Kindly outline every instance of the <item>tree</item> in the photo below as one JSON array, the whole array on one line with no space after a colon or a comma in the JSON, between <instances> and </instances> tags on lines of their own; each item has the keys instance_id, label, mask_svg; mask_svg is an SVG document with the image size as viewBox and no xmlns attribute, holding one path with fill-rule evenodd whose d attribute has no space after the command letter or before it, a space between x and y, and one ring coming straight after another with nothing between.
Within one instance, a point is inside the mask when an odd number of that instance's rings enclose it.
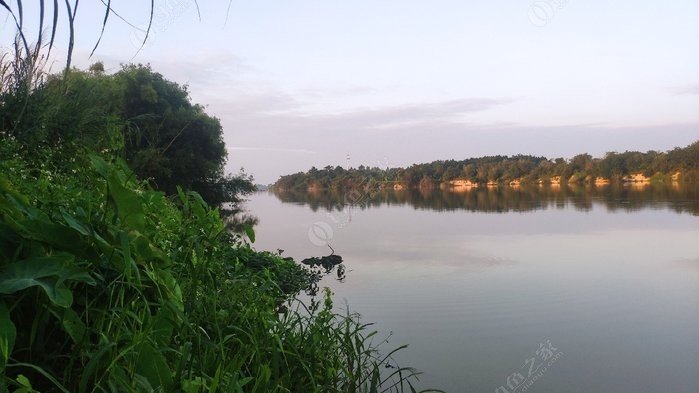
<instances>
[{"instance_id":1,"label":"tree","mask_svg":"<svg viewBox=\"0 0 699 393\"><path fill-rule=\"evenodd\" d=\"M113 79L74 70L62 74L46 76L45 80L28 91L10 91L4 94L0 103L0 128L23 141L27 145L49 144L55 146L61 142L76 141L97 151L119 147L116 139L120 139L118 132L122 123L119 116L121 96L119 88Z\"/></svg>"},{"instance_id":2,"label":"tree","mask_svg":"<svg viewBox=\"0 0 699 393\"><path fill-rule=\"evenodd\" d=\"M442 181L450 181L455 179L459 177L460 172L458 168L454 166L450 166L444 173L441 178Z\"/></svg>"},{"instance_id":3,"label":"tree","mask_svg":"<svg viewBox=\"0 0 699 393\"><path fill-rule=\"evenodd\" d=\"M216 205L227 202L237 203L241 194L252 192L254 188L249 176L242 174L235 176L223 174L227 156L221 123L218 119L207 114L202 106L191 103L186 87L168 80L148 66L130 65L113 75L106 75L95 66L88 72L74 70L49 77L47 82L36 88L25 101L24 116L16 117L19 112L16 106L2 111L2 124L13 124L14 136L30 145L47 144L51 146L75 144L87 147L94 151L115 153L122 156L139 178L150 180L154 187L169 194L175 194L178 186L199 192L207 202Z\"/></svg>"},{"instance_id":4,"label":"tree","mask_svg":"<svg viewBox=\"0 0 699 393\"><path fill-rule=\"evenodd\" d=\"M292 175L282 176L276 183L277 188L287 190L306 187L311 184L315 187L343 189L363 187L379 187L386 182L401 182L410 187L432 187L438 182L446 182L459 178L463 178L482 184L488 181L502 182L517 179L525 183L533 183L560 176L563 181L568 180L572 182L592 181L598 176L620 180L620 175L632 172L643 172L650 176L654 174L674 174L678 171L682 171L682 178L686 180L699 177L699 141L685 148L678 148L666 153L653 151L645 152L607 153L604 158L593 158L588 154L578 154L568 162L564 158L548 159L541 157L524 155L508 156L490 156L460 160L436 161L429 163L415 164L407 168L370 168L362 166L348 170L338 167L327 166L322 170L312 169L306 173L300 172Z\"/></svg>"},{"instance_id":5,"label":"tree","mask_svg":"<svg viewBox=\"0 0 699 393\"><path fill-rule=\"evenodd\" d=\"M584 172L588 171L592 169L592 156L586 153L584 154L579 154L573 157L570 162L571 170L574 172Z\"/></svg>"},{"instance_id":6,"label":"tree","mask_svg":"<svg viewBox=\"0 0 699 393\"><path fill-rule=\"evenodd\" d=\"M148 66L130 65L121 70L114 77L123 90L121 114L126 123L124 131L125 141L125 156L131 167L140 177L152 179L157 187L169 193L174 193L178 185L188 188L203 181L215 183L222 178L223 165L226 159L225 145L222 139L222 128L219 120L206 114L201 106L191 104L186 88L167 80L160 74L155 72Z\"/></svg>"}]
</instances>

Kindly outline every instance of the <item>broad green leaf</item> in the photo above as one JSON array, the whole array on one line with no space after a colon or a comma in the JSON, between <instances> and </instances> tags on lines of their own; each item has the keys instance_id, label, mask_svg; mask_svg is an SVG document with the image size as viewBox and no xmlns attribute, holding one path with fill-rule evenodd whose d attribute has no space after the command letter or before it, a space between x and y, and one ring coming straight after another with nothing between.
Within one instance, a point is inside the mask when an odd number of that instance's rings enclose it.
<instances>
[{"instance_id":1,"label":"broad green leaf","mask_svg":"<svg viewBox=\"0 0 699 393\"><path fill-rule=\"evenodd\" d=\"M158 345L167 346L169 343L175 328L174 322L175 314L166 306L161 308L157 315L153 318L153 330L150 336Z\"/></svg>"},{"instance_id":2,"label":"broad green leaf","mask_svg":"<svg viewBox=\"0 0 699 393\"><path fill-rule=\"evenodd\" d=\"M192 191L188 192L188 193L198 204L199 205L203 207L207 207L208 206L199 193Z\"/></svg>"},{"instance_id":3,"label":"broad green leaf","mask_svg":"<svg viewBox=\"0 0 699 393\"><path fill-rule=\"evenodd\" d=\"M110 170L109 164L108 164L101 158L95 155L90 155L89 159L90 159L92 166L102 177L106 178L109 176Z\"/></svg>"},{"instance_id":4,"label":"broad green leaf","mask_svg":"<svg viewBox=\"0 0 699 393\"><path fill-rule=\"evenodd\" d=\"M12 321L11 322L9 311L4 303L0 301L0 375L4 370L13 349L16 336L16 328Z\"/></svg>"},{"instance_id":5,"label":"broad green leaf","mask_svg":"<svg viewBox=\"0 0 699 393\"><path fill-rule=\"evenodd\" d=\"M95 353L91 354L89 361L83 370L80 380L79 385L79 392L82 393L87 392L90 381L96 377L93 376L97 373L98 368L102 363L102 358L117 344L113 343L108 343L101 348Z\"/></svg>"},{"instance_id":6,"label":"broad green leaf","mask_svg":"<svg viewBox=\"0 0 699 393\"><path fill-rule=\"evenodd\" d=\"M60 319L64 329L76 344L82 343L85 338L85 336L87 329L84 323L73 309L67 308L63 310L62 314L52 311L56 317Z\"/></svg>"},{"instance_id":7,"label":"broad green leaf","mask_svg":"<svg viewBox=\"0 0 699 393\"><path fill-rule=\"evenodd\" d=\"M172 262L164 252L155 246L143 235L138 235L132 240L136 253L134 255L138 262L142 263L146 261L156 261L160 262L159 266L164 267L169 266Z\"/></svg>"},{"instance_id":8,"label":"broad green leaf","mask_svg":"<svg viewBox=\"0 0 699 393\"><path fill-rule=\"evenodd\" d=\"M252 226L248 224L245 224L244 227L245 232L247 236L253 244L255 241L255 234L254 230Z\"/></svg>"},{"instance_id":9,"label":"broad green leaf","mask_svg":"<svg viewBox=\"0 0 699 393\"><path fill-rule=\"evenodd\" d=\"M165 194L162 192L148 190L143 192L143 199L149 208L149 210L153 210L155 211L160 210L164 208L166 203Z\"/></svg>"},{"instance_id":10,"label":"broad green leaf","mask_svg":"<svg viewBox=\"0 0 699 393\"><path fill-rule=\"evenodd\" d=\"M168 366L165 358L160 352L153 348L150 343L145 343L141 346L136 363L135 372L145 377L155 390L168 391L168 389L172 383L172 373Z\"/></svg>"},{"instance_id":11,"label":"broad green leaf","mask_svg":"<svg viewBox=\"0 0 699 393\"><path fill-rule=\"evenodd\" d=\"M183 301L181 288L172 274L168 271L160 269L153 270L149 270L147 273L151 280L161 287L161 289L176 306L178 309L183 310Z\"/></svg>"},{"instance_id":12,"label":"broad green leaf","mask_svg":"<svg viewBox=\"0 0 699 393\"><path fill-rule=\"evenodd\" d=\"M14 293L20 290L34 286L38 286L43 289L43 290L52 302L61 307L68 307L72 304L73 298L72 294L68 288L57 283L57 279L52 277L47 277L45 278L13 278L5 280L0 279L0 293Z\"/></svg>"},{"instance_id":13,"label":"broad green leaf","mask_svg":"<svg viewBox=\"0 0 699 393\"><path fill-rule=\"evenodd\" d=\"M90 246L81 235L72 228L62 225L56 224L46 220L36 219L26 219L17 222L27 233L30 238L44 242L60 250L66 250L78 255L84 255Z\"/></svg>"},{"instance_id":14,"label":"broad green leaf","mask_svg":"<svg viewBox=\"0 0 699 393\"><path fill-rule=\"evenodd\" d=\"M87 329L84 323L73 309L69 308L63 309L50 308L50 312L62 323L64 329L73 340L76 343L81 343L85 337Z\"/></svg>"},{"instance_id":15,"label":"broad green leaf","mask_svg":"<svg viewBox=\"0 0 699 393\"><path fill-rule=\"evenodd\" d=\"M35 391L32 387L31 383L27 377L22 374L21 374L17 376L16 380L17 384L21 387L19 389L15 390L15 393L34 393Z\"/></svg>"},{"instance_id":16,"label":"broad green leaf","mask_svg":"<svg viewBox=\"0 0 699 393\"><path fill-rule=\"evenodd\" d=\"M92 286L96 285L95 279L86 271L74 266L69 268L63 275L59 277L59 282L66 281L76 281L80 282L85 283Z\"/></svg>"},{"instance_id":17,"label":"broad green leaf","mask_svg":"<svg viewBox=\"0 0 699 393\"><path fill-rule=\"evenodd\" d=\"M70 255L66 254L58 254L50 257L38 257L22 260L11 264L5 267L0 275L0 293L7 294L11 294L32 285L31 280L48 277L56 277L67 271L67 264L73 262L74 258Z\"/></svg>"},{"instance_id":18,"label":"broad green leaf","mask_svg":"<svg viewBox=\"0 0 699 393\"><path fill-rule=\"evenodd\" d=\"M0 175L0 193L5 194L12 197L14 204L19 203L28 207L29 203L28 198L22 195L12 188L12 186L9 180L3 176Z\"/></svg>"},{"instance_id":19,"label":"broad green leaf","mask_svg":"<svg viewBox=\"0 0 699 393\"><path fill-rule=\"evenodd\" d=\"M88 228L66 212L65 210L61 209L62 216L68 225L75 230L85 236L89 236L91 232L89 228Z\"/></svg>"},{"instance_id":20,"label":"broad green leaf","mask_svg":"<svg viewBox=\"0 0 699 393\"><path fill-rule=\"evenodd\" d=\"M24 289L35 286L42 288L52 302L62 307L70 307L73 299L71 291L65 286L64 281L78 281L94 285L95 281L88 273L71 265L73 261L73 256L66 254L59 254L49 257L36 257L19 261L6 266L0 274L0 294L12 294Z\"/></svg>"},{"instance_id":21,"label":"broad green leaf","mask_svg":"<svg viewBox=\"0 0 699 393\"><path fill-rule=\"evenodd\" d=\"M142 232L144 232L145 222L145 216L140 196L135 191L128 189L123 185L116 172L112 172L107 179L110 197L116 205L117 210L117 214L122 221L132 229Z\"/></svg>"}]
</instances>

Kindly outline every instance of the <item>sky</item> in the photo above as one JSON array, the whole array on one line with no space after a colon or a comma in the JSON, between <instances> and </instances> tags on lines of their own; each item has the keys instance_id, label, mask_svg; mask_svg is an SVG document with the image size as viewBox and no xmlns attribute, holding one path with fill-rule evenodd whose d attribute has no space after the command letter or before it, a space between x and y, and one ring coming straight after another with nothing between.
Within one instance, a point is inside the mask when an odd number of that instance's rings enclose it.
<instances>
[{"instance_id":1,"label":"sky","mask_svg":"<svg viewBox=\"0 0 699 393\"><path fill-rule=\"evenodd\" d=\"M456 159L499 154L527 154L569 158L584 151L598 157L609 151L667 150L699 140L699 4L696 0L660 1L500 0L474 2L459 0L254 1L199 1L199 11L192 0L156 0L152 32L145 46L139 50L149 15L148 2L114 0L111 5L127 22L111 15L103 38L93 57L88 56L99 35L105 8L99 0L81 1L77 14L74 65L83 68L100 59L111 73L127 62L148 63L165 77L188 86L193 102L205 105L208 113L221 119L228 152L227 172L236 172L242 167L260 183L272 183L281 175L329 165L361 165L391 167L443 159ZM12 21L0 12L0 41L5 47L12 34ZM53 59L55 69L60 69L67 34L63 27ZM32 15L30 3L24 13Z\"/></svg>"}]
</instances>

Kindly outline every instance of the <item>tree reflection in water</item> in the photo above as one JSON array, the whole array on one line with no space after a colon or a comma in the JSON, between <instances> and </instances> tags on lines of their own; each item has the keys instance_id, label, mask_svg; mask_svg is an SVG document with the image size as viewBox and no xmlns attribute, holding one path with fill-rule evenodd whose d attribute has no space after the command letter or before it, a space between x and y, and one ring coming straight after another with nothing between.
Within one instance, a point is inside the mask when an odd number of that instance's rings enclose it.
<instances>
[{"instance_id":1,"label":"tree reflection in water","mask_svg":"<svg viewBox=\"0 0 699 393\"><path fill-rule=\"evenodd\" d=\"M454 210L466 210L476 212L520 212L564 207L572 205L576 210L589 211L597 204L611 211L634 211L644 209L667 209L682 213L699 214L699 184L674 184L610 184L599 186L575 186L571 185L555 186L521 186L477 187L454 190L431 189L377 190L366 191L316 190L309 192L302 190L278 190L272 191L279 200L286 203L300 203L308 205L312 210L342 211L347 204L362 209L386 205L410 205L417 209L425 209L441 211Z\"/></svg>"}]
</instances>

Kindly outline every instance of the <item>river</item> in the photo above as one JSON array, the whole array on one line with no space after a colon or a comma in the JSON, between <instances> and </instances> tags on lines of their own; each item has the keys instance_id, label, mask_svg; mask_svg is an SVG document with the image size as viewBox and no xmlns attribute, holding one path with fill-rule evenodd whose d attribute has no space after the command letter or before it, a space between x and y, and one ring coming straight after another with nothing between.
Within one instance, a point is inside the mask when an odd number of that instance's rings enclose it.
<instances>
[{"instance_id":1,"label":"river","mask_svg":"<svg viewBox=\"0 0 699 393\"><path fill-rule=\"evenodd\" d=\"M339 310L348 305L383 335L392 332L387 349L409 343L409 348L395 355L401 365L410 365L422 371L421 386L443 389L448 392L699 392L699 194L697 187L647 186L566 187L482 188L459 192L416 190L370 192L256 193L246 202L247 211L258 218L256 249L266 250L284 249L284 255L300 258L330 254L327 242L345 260L346 276L343 282L328 276L322 283L333 290Z\"/></svg>"}]
</instances>

